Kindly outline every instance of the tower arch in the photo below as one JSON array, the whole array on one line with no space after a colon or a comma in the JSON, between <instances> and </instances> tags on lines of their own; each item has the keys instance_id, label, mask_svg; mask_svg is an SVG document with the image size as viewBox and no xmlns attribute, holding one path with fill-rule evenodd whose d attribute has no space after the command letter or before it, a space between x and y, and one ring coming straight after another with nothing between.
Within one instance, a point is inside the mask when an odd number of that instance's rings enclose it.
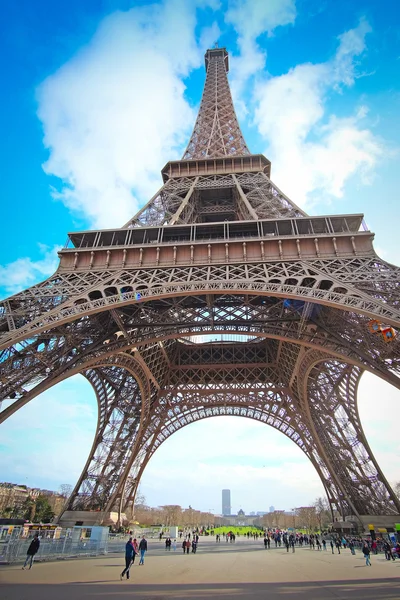
<instances>
[{"instance_id":1,"label":"tower arch","mask_svg":"<svg viewBox=\"0 0 400 600\"><path fill-rule=\"evenodd\" d=\"M356 393L361 370L367 369L399 388L400 269L380 259L373 248L373 233L363 225L363 215L308 216L271 181L271 163L265 156L248 152L234 109L228 84L228 53L224 47L206 51L207 76L198 118L182 160L168 162L161 171L163 186L121 229L74 232L60 254L60 266L51 278L0 303L0 394L15 401L0 413L0 422L47 388L79 371L84 373L96 390L100 410L97 436L90 456L68 506L73 517L79 507L90 520L100 507L98 520L107 521L107 513L116 512L120 521L124 506L132 500L139 473L164 436L180 422L209 410L237 410L272 418L271 410L254 409L254 398L274 393L294 407L291 425L282 420L277 428L295 425L302 440L313 439L307 451L322 478L330 502L345 515L363 516L400 512L399 505L370 450L357 414ZM192 335L239 333L249 337L244 344L214 343L193 344ZM191 405L174 416L168 404L181 393ZM370 498L365 498L367 481L373 481L376 489ZM126 393L136 400L126 403ZM205 410L206 398L213 399Z\"/></svg>"}]
</instances>

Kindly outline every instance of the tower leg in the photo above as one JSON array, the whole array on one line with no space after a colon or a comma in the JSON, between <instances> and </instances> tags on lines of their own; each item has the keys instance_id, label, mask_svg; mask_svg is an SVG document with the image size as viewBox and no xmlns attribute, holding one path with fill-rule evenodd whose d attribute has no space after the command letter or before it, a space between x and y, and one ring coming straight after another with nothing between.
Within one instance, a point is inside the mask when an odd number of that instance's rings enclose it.
<instances>
[{"instance_id":1,"label":"tower leg","mask_svg":"<svg viewBox=\"0 0 400 600\"><path fill-rule=\"evenodd\" d=\"M326 464L340 494L340 503L344 512L343 516L354 515L359 518L369 515L391 515L400 513L400 502L394 493L379 466L367 442L360 420L357 405L357 390L359 381L363 371L358 367L332 360L320 361L309 369L307 380L302 383L306 386L308 411Z\"/></svg>"},{"instance_id":2,"label":"tower leg","mask_svg":"<svg viewBox=\"0 0 400 600\"><path fill-rule=\"evenodd\" d=\"M111 365L88 370L84 374L92 384L97 395L99 410L98 425L93 445L85 466L66 507L65 511L60 518L60 522L70 522L76 516L76 521L92 521L99 523L112 519L114 525L120 525L123 518L121 514L122 500L126 483L137 453L140 448L140 440L146 417L146 408L149 398L143 398L150 395L150 386L143 373L134 375L128 370L119 366Z\"/></svg>"}]
</instances>

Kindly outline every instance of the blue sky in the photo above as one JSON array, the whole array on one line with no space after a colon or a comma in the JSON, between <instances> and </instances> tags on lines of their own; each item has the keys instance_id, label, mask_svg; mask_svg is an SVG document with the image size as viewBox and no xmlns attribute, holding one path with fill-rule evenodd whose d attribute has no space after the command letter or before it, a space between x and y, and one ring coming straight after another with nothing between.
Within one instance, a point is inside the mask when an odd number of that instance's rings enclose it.
<instances>
[{"instance_id":1,"label":"blue sky","mask_svg":"<svg viewBox=\"0 0 400 600\"><path fill-rule=\"evenodd\" d=\"M0 99L0 173L2 205L0 275L0 291L2 298L49 276L57 266L56 250L65 243L67 231L96 227L121 226L161 186L160 170L167 160L181 157L193 125L204 82L203 53L216 40L230 50L230 81L240 123L251 151L264 153L272 162L272 180L310 214L364 212L368 226L375 232L377 252L387 260L399 264L398 221L400 122L400 4L395 0L322 1L318 0L210 0L146 2L107 0L32 1L18 0L3 6L0 24L0 67L6 88ZM321 491L317 478L297 448L274 430L244 421L220 420L195 424L172 437L153 458L143 478L143 490L150 504L173 502L220 511L220 487L235 489L233 507L260 511L271 504L285 508L306 503ZM96 418L94 395L79 375L32 402L2 426L0 478L57 488L61 483L74 483L91 444ZM366 375L360 389L360 410L374 450L391 482L400 479L397 433L394 428L398 393ZM376 397L386 401L387 421L376 408ZM215 441L212 454L205 447L203 458L198 451L209 437ZM28 459L24 449L31 439L36 449ZM56 448L66 457L67 465L58 465ZM185 458L178 461L182 444L186 447ZM209 480L221 481L216 492Z\"/></svg>"}]
</instances>

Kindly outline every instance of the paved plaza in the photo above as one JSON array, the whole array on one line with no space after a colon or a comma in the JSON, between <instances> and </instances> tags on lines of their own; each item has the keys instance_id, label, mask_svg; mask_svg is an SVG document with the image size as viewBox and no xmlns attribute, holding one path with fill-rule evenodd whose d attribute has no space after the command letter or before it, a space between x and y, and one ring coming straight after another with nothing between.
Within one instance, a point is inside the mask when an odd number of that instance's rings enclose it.
<instances>
[{"instance_id":1,"label":"paved plaza","mask_svg":"<svg viewBox=\"0 0 400 600\"><path fill-rule=\"evenodd\" d=\"M137 600L185 599L192 600L231 600L292 599L300 600L329 599L398 600L400 596L400 560L393 562L386 561L383 555L372 556L372 567L366 567L361 552L352 557L349 550L332 555L330 551L312 551L307 548L299 549L293 554L283 548L264 550L262 541L257 542L239 539L235 544L200 539L198 554L183 555L181 548L167 553L159 542L149 540L149 551L146 555L145 565L132 567L130 581L120 581L119 576L125 563L123 555L110 554L104 557L41 563L36 563L31 570L23 571L20 565L0 566L1 600L102 600L131 598Z\"/></svg>"}]
</instances>

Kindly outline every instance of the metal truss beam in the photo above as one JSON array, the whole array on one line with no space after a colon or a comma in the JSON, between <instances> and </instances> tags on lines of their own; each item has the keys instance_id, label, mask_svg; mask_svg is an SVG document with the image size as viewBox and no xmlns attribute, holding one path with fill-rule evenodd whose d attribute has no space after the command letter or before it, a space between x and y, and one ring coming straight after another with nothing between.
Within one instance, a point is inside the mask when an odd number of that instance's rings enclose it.
<instances>
[{"instance_id":1,"label":"metal truss beam","mask_svg":"<svg viewBox=\"0 0 400 600\"><path fill-rule=\"evenodd\" d=\"M151 456L170 435L194 421L220 415L243 416L270 425L294 441L311 461L323 481L331 507L346 515L400 513L400 505L373 456L362 429L357 409L357 384L364 369L400 388L400 343L393 330L390 344L379 328L400 328L400 269L378 258L373 247L373 234L362 227L362 214L309 217L271 181L269 159L249 153L235 114L227 78L228 56L225 49L215 48L206 52L207 75L200 111L182 161L170 161L162 170L163 186L122 229L72 233L61 253L58 271L46 280L0 303L0 399L13 400L0 414L0 423L44 391L76 373L82 373L94 387L99 409L97 430L88 460L70 499L69 510L131 511L140 478ZM377 320L378 333L371 333L369 320Z\"/></svg>"}]
</instances>

